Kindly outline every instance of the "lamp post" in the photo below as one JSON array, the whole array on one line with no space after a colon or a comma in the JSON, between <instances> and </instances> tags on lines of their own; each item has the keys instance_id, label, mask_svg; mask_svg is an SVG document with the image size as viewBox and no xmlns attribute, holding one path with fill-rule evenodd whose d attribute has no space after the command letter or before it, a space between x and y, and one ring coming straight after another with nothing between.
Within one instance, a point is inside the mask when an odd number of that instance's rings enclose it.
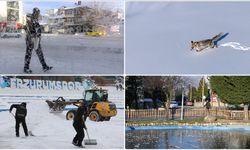
<instances>
[{"instance_id":1,"label":"lamp post","mask_svg":"<svg viewBox=\"0 0 250 150\"><path fill-rule=\"evenodd\" d=\"M181 111L181 120L183 120L184 116L183 117L184 105L184 86L182 86L182 98Z\"/></svg>"}]
</instances>

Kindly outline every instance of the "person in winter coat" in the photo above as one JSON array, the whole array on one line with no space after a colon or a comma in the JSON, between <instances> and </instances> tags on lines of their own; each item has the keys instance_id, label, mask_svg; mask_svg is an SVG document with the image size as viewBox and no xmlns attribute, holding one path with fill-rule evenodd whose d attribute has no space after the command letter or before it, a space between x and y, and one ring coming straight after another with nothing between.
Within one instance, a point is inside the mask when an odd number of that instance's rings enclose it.
<instances>
[{"instance_id":1,"label":"person in winter coat","mask_svg":"<svg viewBox=\"0 0 250 150\"><path fill-rule=\"evenodd\" d=\"M43 53L41 46L41 27L39 23L40 10L38 8L34 8L32 14L27 14L26 17L26 25L24 28L26 32L26 52L25 57L24 72L27 73L32 73L32 71L29 67L33 49L35 50L38 56L40 62L43 68L44 72L45 72L52 69L52 67L47 65L47 64L45 61Z\"/></svg>"},{"instance_id":2,"label":"person in winter coat","mask_svg":"<svg viewBox=\"0 0 250 150\"><path fill-rule=\"evenodd\" d=\"M83 105L85 104L82 101L79 106L76 112L74 117L73 126L75 130L77 133L73 139L73 140L72 144L79 147L83 147L82 144L82 142L85 136L84 131L84 129L88 129L87 128L85 124L85 123L87 116L87 107Z\"/></svg>"},{"instance_id":3,"label":"person in winter coat","mask_svg":"<svg viewBox=\"0 0 250 150\"><path fill-rule=\"evenodd\" d=\"M16 110L15 116L16 124L15 128L16 132L16 137L19 137L19 131L20 123L22 124L24 131L25 135L28 136L28 131L25 119L27 115L26 103L24 102L20 104L15 104L11 105L10 109L9 110L10 114L13 108L17 109Z\"/></svg>"}]
</instances>

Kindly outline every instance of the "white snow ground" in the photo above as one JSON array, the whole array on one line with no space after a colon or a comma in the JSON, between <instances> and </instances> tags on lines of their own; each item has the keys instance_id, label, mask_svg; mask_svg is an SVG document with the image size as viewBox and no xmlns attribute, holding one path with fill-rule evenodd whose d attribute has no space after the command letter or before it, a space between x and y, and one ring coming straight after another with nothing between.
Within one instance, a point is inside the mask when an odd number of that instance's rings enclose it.
<instances>
[{"instance_id":1,"label":"white snow ground","mask_svg":"<svg viewBox=\"0 0 250 150\"><path fill-rule=\"evenodd\" d=\"M226 74L250 74L248 67L250 62L250 45L249 38L250 32L249 28L250 24L249 16L250 12L250 2L126 2L126 73L131 74L141 73L144 74ZM196 41L211 38L220 32L229 33L225 38L218 42L219 47L214 49L208 49L201 52L190 51L191 47L191 40Z\"/></svg>"},{"instance_id":2,"label":"white snow ground","mask_svg":"<svg viewBox=\"0 0 250 150\"><path fill-rule=\"evenodd\" d=\"M53 70L46 72L46 74L113 74L123 74L124 66L123 35L113 35L105 37L90 37L82 35L69 35L43 34L41 44L47 64L53 66ZM25 35L23 35L22 38L10 38L4 39L0 38L0 72L3 74L13 74L11 73L19 74L23 74L24 59L26 48L25 39ZM30 68L32 69L34 74L43 74L42 67L39 61L35 51L33 51L32 55Z\"/></svg>"},{"instance_id":3,"label":"white snow ground","mask_svg":"<svg viewBox=\"0 0 250 150\"><path fill-rule=\"evenodd\" d=\"M28 96L32 91L23 90L23 93L27 93L27 96L19 97L15 98L10 96L8 100L5 92L5 97L0 97L0 106L7 104L6 108L9 108L9 105L13 103L25 101L29 104L27 104L28 114L26 120L28 128L36 136L25 137L23 132L22 125L20 128L20 138L15 138L15 121L12 115L7 111L0 111L0 148L9 149L17 148L20 149L24 148L27 149L67 149L71 149L78 148L71 144L72 140L75 135L74 129L72 125L72 121L67 121L65 117L67 111L58 114L50 113L47 105L44 100L39 99L35 99L31 100ZM109 96L111 101L115 102L120 109L118 109L118 114L109 121L101 122L94 122L87 119L86 123L91 139L96 139L98 144L96 145L86 145L85 147L89 149L124 149L124 99L124 91L117 91L112 87L106 87L109 91ZM72 93L69 93L68 97L72 96L74 97ZM51 96L54 96L53 92L51 92Z\"/></svg>"}]
</instances>

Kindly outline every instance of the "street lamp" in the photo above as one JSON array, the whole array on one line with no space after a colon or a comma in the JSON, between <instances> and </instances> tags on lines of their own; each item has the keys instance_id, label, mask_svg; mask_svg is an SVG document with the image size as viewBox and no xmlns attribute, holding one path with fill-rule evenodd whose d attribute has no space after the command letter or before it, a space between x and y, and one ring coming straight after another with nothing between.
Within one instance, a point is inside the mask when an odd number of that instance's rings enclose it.
<instances>
[{"instance_id":1,"label":"street lamp","mask_svg":"<svg viewBox=\"0 0 250 150\"><path fill-rule=\"evenodd\" d=\"M184 84L182 87L182 98L181 111L181 119L182 121L184 117L183 116L184 107L183 109L184 105Z\"/></svg>"}]
</instances>

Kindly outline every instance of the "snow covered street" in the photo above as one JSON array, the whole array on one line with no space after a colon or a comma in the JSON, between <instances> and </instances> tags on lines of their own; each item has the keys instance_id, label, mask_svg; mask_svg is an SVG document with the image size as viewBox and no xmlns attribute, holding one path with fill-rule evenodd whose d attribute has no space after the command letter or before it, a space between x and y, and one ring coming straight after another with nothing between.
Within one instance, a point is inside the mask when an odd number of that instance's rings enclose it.
<instances>
[{"instance_id":1,"label":"snow covered street","mask_svg":"<svg viewBox=\"0 0 250 150\"><path fill-rule=\"evenodd\" d=\"M123 36L119 35L115 35L104 37L89 37L82 34L78 35L42 34L42 40L41 45L44 53L45 59L48 64L54 67L51 71L46 72L46 74L113 74L122 74L123 72L124 61L123 40ZM22 38L8 38L6 39L0 38L0 57L1 55L0 64L1 64L0 71L3 74L10 74L12 73L19 74L23 73L24 59L26 47L25 42L25 35L22 35ZM35 51L33 51L32 55L30 68L32 69L34 74L43 74L42 67L39 61Z\"/></svg>"}]
</instances>

